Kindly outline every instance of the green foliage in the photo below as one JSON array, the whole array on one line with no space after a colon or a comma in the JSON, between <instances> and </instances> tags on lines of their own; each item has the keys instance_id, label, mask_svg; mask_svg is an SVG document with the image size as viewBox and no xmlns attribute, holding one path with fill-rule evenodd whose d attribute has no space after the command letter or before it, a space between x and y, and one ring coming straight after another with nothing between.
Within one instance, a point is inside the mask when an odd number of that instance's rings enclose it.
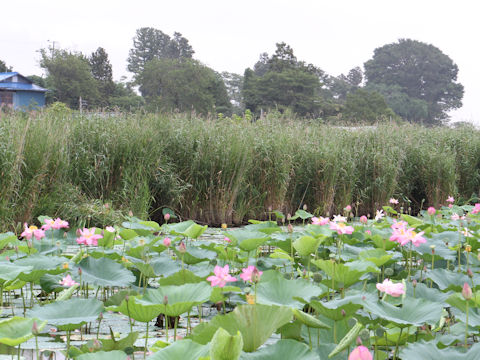
<instances>
[{"instance_id":1,"label":"green foliage","mask_svg":"<svg viewBox=\"0 0 480 360\"><path fill-rule=\"evenodd\" d=\"M88 102L88 106L94 106L99 99L99 94L96 81L92 74L88 59L80 53L75 53L64 50L52 50L49 54L44 48L40 51L42 58L40 62L40 66L47 71L47 81L48 87L53 91L53 100L63 102L67 104L72 108L79 108L79 97Z\"/></svg>"},{"instance_id":2,"label":"green foliage","mask_svg":"<svg viewBox=\"0 0 480 360\"><path fill-rule=\"evenodd\" d=\"M390 120L390 119L395 118L395 113L389 108L382 95L377 92L372 92L362 89L357 89L356 91L347 95L343 114L348 119L354 122L373 123L380 121Z\"/></svg>"},{"instance_id":3,"label":"green foliage","mask_svg":"<svg viewBox=\"0 0 480 360\"><path fill-rule=\"evenodd\" d=\"M92 74L94 78L97 82L98 90L100 94L99 105L104 106L109 105L109 101L110 97L114 94L115 86L114 81L113 83L112 67L108 58L108 55L103 47L99 47L96 51L91 54L88 60L90 65Z\"/></svg>"},{"instance_id":4,"label":"green foliage","mask_svg":"<svg viewBox=\"0 0 480 360\"><path fill-rule=\"evenodd\" d=\"M194 60L164 59L154 59L146 64L144 70L139 76L137 81L141 85L140 90L145 98L150 108L166 112L179 111L190 111L192 110L205 115L213 112L230 113L230 104L224 83L220 76L209 68Z\"/></svg>"},{"instance_id":5,"label":"green foliage","mask_svg":"<svg viewBox=\"0 0 480 360\"><path fill-rule=\"evenodd\" d=\"M147 63L155 59L168 59L192 58L194 51L187 41L180 33L175 32L172 40L169 35L164 33L160 30L148 27L144 27L136 30L136 35L133 40L133 47L129 52L129 56L127 60L128 64L127 68L130 72L134 73L136 77L143 73Z\"/></svg>"},{"instance_id":6,"label":"green foliage","mask_svg":"<svg viewBox=\"0 0 480 360\"><path fill-rule=\"evenodd\" d=\"M2 60L0 60L0 72L11 72L12 70L12 68L7 66L5 62Z\"/></svg>"},{"instance_id":7,"label":"green foliage","mask_svg":"<svg viewBox=\"0 0 480 360\"><path fill-rule=\"evenodd\" d=\"M396 86L400 94L396 96L396 100L389 100L397 105L402 102L408 105L406 112L414 120L424 120L429 124L439 124L448 117L447 111L461 107L463 94L463 86L457 82L458 67L448 56L432 45L409 39L400 39L398 43L391 43L375 49L373 58L365 63L365 75L367 79L367 84L379 84L387 87ZM424 103L428 106L427 116L423 119L424 113Z\"/></svg>"}]
</instances>

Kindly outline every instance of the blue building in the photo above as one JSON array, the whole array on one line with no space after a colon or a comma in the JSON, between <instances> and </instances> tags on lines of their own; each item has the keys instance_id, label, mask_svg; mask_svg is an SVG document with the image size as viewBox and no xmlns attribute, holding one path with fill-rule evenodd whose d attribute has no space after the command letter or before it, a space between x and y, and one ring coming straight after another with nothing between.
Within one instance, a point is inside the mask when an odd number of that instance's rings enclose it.
<instances>
[{"instance_id":1,"label":"blue building","mask_svg":"<svg viewBox=\"0 0 480 360\"><path fill-rule=\"evenodd\" d=\"M24 109L30 107L43 107L45 104L45 93L47 90L36 85L30 80L17 72L7 72L5 73L0 73L0 106L7 106L12 107L15 109Z\"/></svg>"}]
</instances>

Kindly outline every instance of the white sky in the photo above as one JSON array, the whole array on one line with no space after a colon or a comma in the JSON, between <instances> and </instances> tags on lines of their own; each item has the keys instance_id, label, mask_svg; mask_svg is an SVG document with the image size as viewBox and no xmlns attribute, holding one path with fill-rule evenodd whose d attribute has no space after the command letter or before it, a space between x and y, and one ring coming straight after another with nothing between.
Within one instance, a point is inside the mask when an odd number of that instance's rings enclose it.
<instances>
[{"instance_id":1,"label":"white sky","mask_svg":"<svg viewBox=\"0 0 480 360\"><path fill-rule=\"evenodd\" d=\"M346 73L355 66L360 66L372 57L374 49L402 38L410 38L432 44L449 56L459 67L459 81L465 86L464 106L451 114L454 121L466 120L480 125L480 110L475 101L480 98L480 75L478 38L480 31L478 17L480 5L476 0L453 1L449 0L406 0L400 1L378 0L255 0L232 1L226 0L128 0L86 0L80 1L58 0L14 0L0 7L0 59L24 75L41 74L38 50L49 46L55 40L55 46L89 54L99 47L105 47L113 67L114 78L118 80L123 76L131 77L126 68L126 61L136 29L143 27L154 27L170 35L177 31L187 38L195 51L194 57L217 71L227 71L243 74L245 68L253 66L262 52L273 53L276 42L285 42L292 47L297 58L316 65L331 75Z\"/></svg>"}]
</instances>

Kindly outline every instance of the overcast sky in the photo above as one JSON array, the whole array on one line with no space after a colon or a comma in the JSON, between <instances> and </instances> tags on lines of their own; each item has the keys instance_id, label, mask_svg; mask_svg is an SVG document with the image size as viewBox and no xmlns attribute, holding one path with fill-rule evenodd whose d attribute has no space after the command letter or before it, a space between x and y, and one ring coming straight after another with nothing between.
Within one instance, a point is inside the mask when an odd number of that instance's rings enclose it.
<instances>
[{"instance_id":1,"label":"overcast sky","mask_svg":"<svg viewBox=\"0 0 480 360\"><path fill-rule=\"evenodd\" d=\"M480 125L480 110L477 102L480 98L479 34L478 5L477 1L411 0L396 1L380 0L316 0L246 0L240 1L218 0L155 0L117 1L87 0L79 1L57 0L15 0L2 5L0 25L0 59L24 75L41 74L38 50L52 45L89 54L99 47L105 48L113 66L114 79L118 80L123 76L131 77L126 68L126 61L136 29L143 27L154 27L170 35L177 31L187 38L195 51L194 57L217 71L227 71L242 74L247 67L252 67L262 52L274 53L275 43L284 41L292 47L298 59L318 66L331 75L336 76L364 63L372 57L374 49L402 38L409 38L432 44L451 58L459 67L459 81L465 86L464 107L452 113L452 119L469 121Z\"/></svg>"}]
</instances>

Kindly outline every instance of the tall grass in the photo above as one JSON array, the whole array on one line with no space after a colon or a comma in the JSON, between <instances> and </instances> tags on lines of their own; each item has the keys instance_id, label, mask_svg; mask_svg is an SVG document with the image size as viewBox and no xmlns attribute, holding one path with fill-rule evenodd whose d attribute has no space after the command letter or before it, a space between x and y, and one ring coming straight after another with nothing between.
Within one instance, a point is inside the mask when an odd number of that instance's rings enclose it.
<instances>
[{"instance_id":1,"label":"tall grass","mask_svg":"<svg viewBox=\"0 0 480 360\"><path fill-rule=\"evenodd\" d=\"M471 129L426 128L410 125L381 125L375 128L339 128L296 120L269 117L257 122L203 119L181 114L165 115L133 114L112 116L44 113L0 114L0 226L4 229L20 229L22 222L32 222L40 215L60 216L78 226L112 224L130 212L139 217L161 220L161 208L173 208L180 216L211 224L239 224L250 218L266 218L269 208L291 213L304 205L317 214L331 215L340 211L350 203L357 214L372 214L392 197L399 198L405 210L418 211L420 206L439 205L451 194L464 200L477 198L480 186L480 139L478 131Z\"/></svg>"}]
</instances>

